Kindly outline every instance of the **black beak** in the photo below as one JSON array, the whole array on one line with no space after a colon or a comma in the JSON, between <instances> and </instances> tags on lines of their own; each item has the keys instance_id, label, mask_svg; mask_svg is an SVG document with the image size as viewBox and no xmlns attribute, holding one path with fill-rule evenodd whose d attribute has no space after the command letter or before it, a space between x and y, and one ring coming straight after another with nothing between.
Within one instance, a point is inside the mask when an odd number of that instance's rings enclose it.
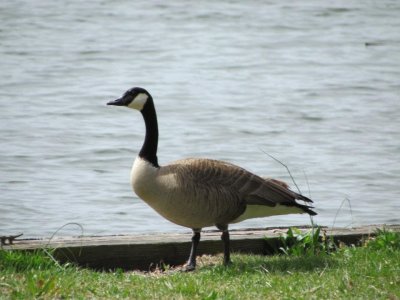
<instances>
[{"instance_id":1,"label":"black beak","mask_svg":"<svg viewBox=\"0 0 400 300\"><path fill-rule=\"evenodd\" d=\"M108 102L107 105L122 106L126 105L125 104L125 100L124 102L123 96L122 98L117 98L119 99L113 100Z\"/></svg>"}]
</instances>

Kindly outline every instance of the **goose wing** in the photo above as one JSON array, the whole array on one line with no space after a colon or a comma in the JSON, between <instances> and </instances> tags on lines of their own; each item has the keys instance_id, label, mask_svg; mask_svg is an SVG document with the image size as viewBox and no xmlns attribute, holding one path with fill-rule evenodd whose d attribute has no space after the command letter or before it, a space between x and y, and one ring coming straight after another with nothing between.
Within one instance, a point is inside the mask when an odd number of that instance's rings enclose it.
<instances>
[{"instance_id":1,"label":"goose wing","mask_svg":"<svg viewBox=\"0 0 400 300\"><path fill-rule=\"evenodd\" d=\"M274 207L278 204L287 206L300 208L304 213L315 214L308 206L297 203L296 199L302 200L308 202L313 202L306 197L292 191L288 189L285 183L272 179L264 179L240 167L226 162L208 159L187 159L178 161L168 166L180 171L175 172L178 176L179 185L186 191L187 196L197 202L203 203L207 214L211 214L220 224L227 223L238 218L246 209L249 205L253 206L258 205L270 207Z\"/></svg>"},{"instance_id":2,"label":"goose wing","mask_svg":"<svg viewBox=\"0 0 400 300\"><path fill-rule=\"evenodd\" d=\"M296 200L301 200L305 202L312 203L313 201L307 197L293 191L289 189L289 187L285 182L270 178L263 178L235 165L224 162L215 161L211 163L216 166L221 164L220 171L220 176L229 180L229 184L231 188L238 191L242 198L246 203L246 205L261 205L275 207L277 204L290 206L305 207L311 207L297 203Z\"/></svg>"},{"instance_id":3,"label":"goose wing","mask_svg":"<svg viewBox=\"0 0 400 300\"><path fill-rule=\"evenodd\" d=\"M166 166L161 168L162 173L174 173L176 180L176 189L172 193L177 197L182 199L186 202L189 202L192 209L202 219L212 220L212 224L226 224L231 220L236 218L245 211L246 205L234 184L236 180L240 175L241 169L225 162L208 159L183 159L172 163Z\"/></svg>"}]
</instances>

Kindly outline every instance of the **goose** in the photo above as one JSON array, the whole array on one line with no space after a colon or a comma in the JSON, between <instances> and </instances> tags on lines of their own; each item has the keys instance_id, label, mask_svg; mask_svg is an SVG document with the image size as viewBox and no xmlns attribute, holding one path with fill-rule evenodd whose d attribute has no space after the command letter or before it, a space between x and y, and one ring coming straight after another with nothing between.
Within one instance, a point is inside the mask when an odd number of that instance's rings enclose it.
<instances>
[{"instance_id":1,"label":"goose","mask_svg":"<svg viewBox=\"0 0 400 300\"><path fill-rule=\"evenodd\" d=\"M145 136L143 145L132 166L130 177L130 182L134 192L160 215L173 223L192 229L191 250L185 269L190 272L196 268L196 254L202 228L206 227L215 226L222 232L221 237L224 247L223 264L227 265L231 263L230 252L229 224L240 222L247 219L280 215L306 213L310 215L316 215L311 206L306 204L300 204L295 200L301 200L312 204L312 200L289 189L287 184L279 180L262 178L236 165L223 161L201 158L190 158L178 160L167 165L160 166L157 159L158 131L157 116L153 99L148 91L139 87L135 87L128 90L118 99L108 102L106 105L123 106L140 111L145 122Z\"/></svg>"}]
</instances>

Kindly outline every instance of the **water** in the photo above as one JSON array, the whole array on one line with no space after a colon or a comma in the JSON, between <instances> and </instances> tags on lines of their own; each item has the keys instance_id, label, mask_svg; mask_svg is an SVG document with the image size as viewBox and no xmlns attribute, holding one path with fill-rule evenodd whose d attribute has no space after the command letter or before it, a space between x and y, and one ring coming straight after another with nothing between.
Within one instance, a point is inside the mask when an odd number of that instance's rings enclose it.
<instances>
[{"instance_id":1,"label":"water","mask_svg":"<svg viewBox=\"0 0 400 300\"><path fill-rule=\"evenodd\" d=\"M314 0L291 3L283 1L204 1L197 3L177 0L171 1L10 1L2 0L0 7L0 234L22 232L28 237L49 236L64 224L75 222L83 226L84 234L123 234L143 232L188 231L162 219L132 193L129 183L130 166L142 143L144 128L140 114L131 110L105 106L106 102L133 86L144 86L154 95L160 127L159 158L161 164L183 157L199 156L227 160L257 173L291 181L286 168L263 153L267 152L287 164L302 192L313 197L319 215L313 220L319 224L344 226L377 223L399 223L400 171L400 36L399 1L337 1L329 3ZM292 215L245 221L233 228L309 224L309 217ZM59 235L81 234L78 226L70 225L60 230Z\"/></svg>"}]
</instances>

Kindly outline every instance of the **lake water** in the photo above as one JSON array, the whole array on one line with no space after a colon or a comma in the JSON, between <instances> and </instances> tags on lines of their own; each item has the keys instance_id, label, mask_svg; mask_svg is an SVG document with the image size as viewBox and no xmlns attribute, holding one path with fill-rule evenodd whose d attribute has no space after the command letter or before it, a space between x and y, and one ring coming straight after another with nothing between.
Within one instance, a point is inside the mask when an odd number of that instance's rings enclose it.
<instances>
[{"instance_id":1,"label":"lake water","mask_svg":"<svg viewBox=\"0 0 400 300\"><path fill-rule=\"evenodd\" d=\"M188 231L161 218L132 193L129 182L131 165L143 142L144 126L141 114L131 110L105 106L107 101L120 96L128 87L139 86L149 89L155 100L160 126L159 160L161 164L184 157L206 157L226 160L244 167L256 173L286 180L293 185L285 167L268 156L265 151L287 165L301 191L314 199L318 216L313 220L320 225L337 226L400 222L400 1L277 1L123 1L61 1L1 0L0 8L0 234L23 232L26 237L50 236L66 223L80 223L86 235ZM307 215L290 215L246 221L231 228L310 224ZM80 228L72 224L60 230L57 235L80 235Z\"/></svg>"}]
</instances>

